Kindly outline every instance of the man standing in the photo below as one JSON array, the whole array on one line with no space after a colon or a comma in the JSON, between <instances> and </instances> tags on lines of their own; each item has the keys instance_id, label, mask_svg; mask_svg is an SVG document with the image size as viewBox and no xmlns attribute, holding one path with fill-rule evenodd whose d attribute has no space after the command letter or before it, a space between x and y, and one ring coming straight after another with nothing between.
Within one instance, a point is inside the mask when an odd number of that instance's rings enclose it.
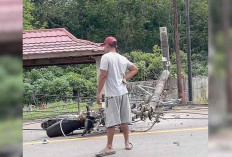
<instances>
[{"instance_id":1,"label":"man standing","mask_svg":"<svg viewBox=\"0 0 232 157\"><path fill-rule=\"evenodd\" d=\"M103 55L101 59L100 69L100 73L98 81L97 100L97 104L98 102L100 109L101 107L102 94L101 92L105 84L105 89L106 105L105 109L106 113L106 117L107 139L107 145L103 150L96 154L96 156L104 156L117 153L113 150L112 141L113 143L113 138L115 131L115 126L120 125L124 136L125 142L125 150L132 150L132 145L129 140L129 132L128 125L131 121L131 112L127 88L126 89L127 80L134 76L138 72L138 68L125 57L117 53L117 40L113 37L107 37L102 45L106 54ZM129 70L129 72L126 71Z\"/></svg>"}]
</instances>

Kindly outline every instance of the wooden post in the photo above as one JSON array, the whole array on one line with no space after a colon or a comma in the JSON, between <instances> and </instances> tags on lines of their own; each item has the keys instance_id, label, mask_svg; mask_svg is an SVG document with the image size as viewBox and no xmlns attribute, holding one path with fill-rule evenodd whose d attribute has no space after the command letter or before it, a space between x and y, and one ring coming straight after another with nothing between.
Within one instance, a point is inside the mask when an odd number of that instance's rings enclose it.
<instances>
[{"instance_id":1,"label":"wooden post","mask_svg":"<svg viewBox=\"0 0 232 157\"><path fill-rule=\"evenodd\" d=\"M177 1L175 0L173 0L173 6L174 22L175 38L175 50L176 54L177 68L177 77L178 93L178 98L181 99L182 99L183 95L182 91L183 91L182 87L181 78L181 62L180 58L179 45L179 39L178 24L178 18L177 5Z\"/></svg>"}]
</instances>

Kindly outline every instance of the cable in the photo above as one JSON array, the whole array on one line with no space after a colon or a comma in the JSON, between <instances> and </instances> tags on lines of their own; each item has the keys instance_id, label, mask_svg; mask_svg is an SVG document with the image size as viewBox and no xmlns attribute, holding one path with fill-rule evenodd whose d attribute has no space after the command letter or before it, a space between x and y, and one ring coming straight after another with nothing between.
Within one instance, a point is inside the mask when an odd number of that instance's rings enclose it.
<instances>
[{"instance_id":1,"label":"cable","mask_svg":"<svg viewBox=\"0 0 232 157\"><path fill-rule=\"evenodd\" d=\"M146 132L150 130L157 122L155 120L153 123L148 129L144 130L131 130L131 132Z\"/></svg>"},{"instance_id":2,"label":"cable","mask_svg":"<svg viewBox=\"0 0 232 157\"><path fill-rule=\"evenodd\" d=\"M65 119L63 118L60 122L60 127L61 131L65 138L66 137L67 139L67 137L63 131L62 126L62 121Z\"/></svg>"},{"instance_id":3,"label":"cable","mask_svg":"<svg viewBox=\"0 0 232 157\"><path fill-rule=\"evenodd\" d=\"M156 123L160 122L159 119L161 114L158 114L156 117L155 122L154 120L152 124L148 129L144 130L131 130L131 132L146 132L153 128L153 127Z\"/></svg>"},{"instance_id":4,"label":"cable","mask_svg":"<svg viewBox=\"0 0 232 157\"><path fill-rule=\"evenodd\" d=\"M194 112L172 112L168 111L164 111L162 112L153 112L156 113L174 113L172 114L176 113L180 113L191 114L204 115L209 115L207 114Z\"/></svg>"}]
</instances>

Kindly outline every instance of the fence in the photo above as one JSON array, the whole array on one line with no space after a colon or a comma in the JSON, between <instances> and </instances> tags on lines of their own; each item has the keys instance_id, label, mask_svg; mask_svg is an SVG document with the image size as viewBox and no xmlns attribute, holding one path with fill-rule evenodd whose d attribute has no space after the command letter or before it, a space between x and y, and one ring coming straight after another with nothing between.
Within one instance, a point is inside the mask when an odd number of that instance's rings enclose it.
<instances>
[{"instance_id":1,"label":"fence","mask_svg":"<svg viewBox=\"0 0 232 157\"><path fill-rule=\"evenodd\" d=\"M86 106L90 106L91 111L92 110L96 110L100 107L99 106L96 101L96 96L80 97L81 96L60 95L54 95L39 94L35 94L31 95L24 95L24 97L26 96L28 100L28 104L24 104L23 111L23 121L39 120L48 118L52 118L60 116L75 115L76 115L82 111L86 111ZM133 103L139 103L143 101L145 95L137 92L136 93L130 92L129 94L129 98L132 104ZM104 102L104 97L102 101Z\"/></svg>"},{"instance_id":2,"label":"fence","mask_svg":"<svg viewBox=\"0 0 232 157\"><path fill-rule=\"evenodd\" d=\"M77 96L61 95L53 95L33 94L35 95L30 95L31 100L30 100L28 105L24 105L23 110L23 119L24 121L38 119L50 118L55 117L60 115L75 114L79 113L81 110L85 110L87 105L91 107L92 109L96 109L98 106L96 102L95 103L96 98L94 97L81 97Z\"/></svg>"},{"instance_id":3,"label":"fence","mask_svg":"<svg viewBox=\"0 0 232 157\"><path fill-rule=\"evenodd\" d=\"M24 105L23 112L23 120L26 121L30 120L50 118L65 115L75 115L82 110L86 110L87 104L93 110L98 110L98 105L96 102L96 96L91 96L83 97L79 96L61 95L32 94L34 95L24 95L25 99L26 98L30 100L27 100L28 105ZM208 77L198 77L193 79L193 89L194 103L208 103ZM157 81L142 81L138 82L133 82L128 84L127 86L129 94L130 104L138 103L142 103L146 98L147 94L141 91L136 85L140 85L146 87L154 87ZM167 84L166 90L164 97L172 99L177 97L176 79L170 79ZM146 89L150 94L155 90L151 88ZM186 84L187 87L187 81Z\"/></svg>"}]
</instances>

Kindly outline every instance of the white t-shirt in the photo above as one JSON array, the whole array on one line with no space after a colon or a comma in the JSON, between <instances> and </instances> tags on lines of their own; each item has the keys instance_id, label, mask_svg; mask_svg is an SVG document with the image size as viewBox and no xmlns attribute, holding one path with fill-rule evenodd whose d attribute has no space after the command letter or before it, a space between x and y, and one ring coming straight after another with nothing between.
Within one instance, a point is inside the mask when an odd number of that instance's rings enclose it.
<instances>
[{"instance_id":1,"label":"white t-shirt","mask_svg":"<svg viewBox=\"0 0 232 157\"><path fill-rule=\"evenodd\" d=\"M126 84L122 81L125 74L129 67L133 65L133 63L129 61L126 57L123 56L118 53L114 52L109 52L105 54L104 54L101 59L100 68L102 70L106 70L108 73L105 83L105 95L106 97L115 96L120 96L125 94L129 92L128 91L126 87Z\"/></svg>"}]
</instances>

